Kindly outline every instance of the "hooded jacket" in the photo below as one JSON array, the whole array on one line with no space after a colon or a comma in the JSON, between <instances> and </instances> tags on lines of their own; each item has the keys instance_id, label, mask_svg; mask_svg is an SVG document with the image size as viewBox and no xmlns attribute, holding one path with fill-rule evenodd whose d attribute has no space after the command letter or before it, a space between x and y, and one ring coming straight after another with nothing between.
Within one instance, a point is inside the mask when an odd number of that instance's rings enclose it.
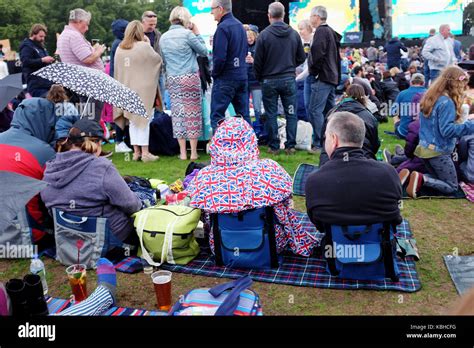
<instances>
[{"instance_id":1,"label":"hooded jacket","mask_svg":"<svg viewBox=\"0 0 474 348\"><path fill-rule=\"evenodd\" d=\"M47 100L42 98L31 98L23 101L15 111L11 124L11 128L5 132L0 134L0 170L11 172L30 177L40 180L43 179L44 167L47 161L54 157L55 153L50 144L54 140L56 119L54 104ZM37 227L42 226L47 219L47 213L41 206L39 196L35 196L27 205L27 211ZM33 240L36 242L44 236L44 232L35 228L33 231Z\"/></svg>"},{"instance_id":2,"label":"hooded jacket","mask_svg":"<svg viewBox=\"0 0 474 348\"><path fill-rule=\"evenodd\" d=\"M428 62L429 68L432 70L441 70L450 65L454 64L456 61L454 50L454 40L450 38L445 39L441 34L437 34L432 37L428 38L422 50L422 55Z\"/></svg>"},{"instance_id":3,"label":"hooded jacket","mask_svg":"<svg viewBox=\"0 0 474 348\"><path fill-rule=\"evenodd\" d=\"M380 147L380 142L378 134L378 122L374 116L359 102L350 98L347 98L328 113L330 115L335 112L341 112L346 111L357 115L363 120L366 128L365 138L362 150L366 158L376 160L376 154ZM320 166L324 165L329 159L324 147L323 145L320 160ZM325 139L325 133L328 121L328 117L326 117L322 130L322 138L321 142L324 146Z\"/></svg>"},{"instance_id":4,"label":"hooded jacket","mask_svg":"<svg viewBox=\"0 0 474 348\"><path fill-rule=\"evenodd\" d=\"M109 75L114 78L114 69L115 71L114 60L115 54L118 47L122 41L124 37L124 35L126 28L129 23L127 20L121 19L116 19L112 24L112 31L116 39L114 41L111 48L110 57L110 70Z\"/></svg>"},{"instance_id":5,"label":"hooded jacket","mask_svg":"<svg viewBox=\"0 0 474 348\"><path fill-rule=\"evenodd\" d=\"M305 62L306 58L301 39L296 31L285 23L280 21L274 23L261 32L257 39L255 51L254 68L256 78L259 82L265 79L270 79L290 77L296 78L296 68Z\"/></svg>"},{"instance_id":6,"label":"hooded jacket","mask_svg":"<svg viewBox=\"0 0 474 348\"><path fill-rule=\"evenodd\" d=\"M22 65L22 72L24 81L27 83L27 91L32 95L38 96L50 89L52 82L37 76L32 75L32 73L48 65L48 64L42 62L42 58L48 56L47 50L39 43L38 43L28 38L21 43L19 48L20 52L20 58Z\"/></svg>"},{"instance_id":7,"label":"hooded jacket","mask_svg":"<svg viewBox=\"0 0 474 348\"><path fill-rule=\"evenodd\" d=\"M134 230L130 215L141 209L141 203L137 196L132 192L111 162L105 158L93 155L80 151L69 151L62 153L58 153L55 159L47 163L44 179L50 185L41 192L41 196L48 209L56 208L78 216L93 217L104 217L108 219L111 230L123 242ZM74 202L74 206L71 210L71 202Z\"/></svg>"},{"instance_id":8,"label":"hooded jacket","mask_svg":"<svg viewBox=\"0 0 474 348\"><path fill-rule=\"evenodd\" d=\"M339 85L341 78L341 59L340 54L341 40L342 36L326 24L322 24L316 29L311 49L311 53L308 58L308 65L310 74L316 77L322 82L336 86Z\"/></svg>"}]
</instances>

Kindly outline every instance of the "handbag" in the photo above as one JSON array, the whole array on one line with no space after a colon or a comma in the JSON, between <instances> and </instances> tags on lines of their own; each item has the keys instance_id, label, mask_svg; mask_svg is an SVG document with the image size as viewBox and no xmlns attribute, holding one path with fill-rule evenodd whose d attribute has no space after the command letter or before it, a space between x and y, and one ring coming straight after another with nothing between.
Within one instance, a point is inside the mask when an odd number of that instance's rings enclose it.
<instances>
[{"instance_id":1,"label":"handbag","mask_svg":"<svg viewBox=\"0 0 474 348\"><path fill-rule=\"evenodd\" d=\"M148 208L134 214L135 219L134 224L139 238L140 244L138 255L145 259L149 264L158 267L165 263L185 265L191 261L199 254L200 248L194 236L194 232L200 219L201 214L201 210L188 207L175 205L176 206L157 206Z\"/></svg>"}]
</instances>

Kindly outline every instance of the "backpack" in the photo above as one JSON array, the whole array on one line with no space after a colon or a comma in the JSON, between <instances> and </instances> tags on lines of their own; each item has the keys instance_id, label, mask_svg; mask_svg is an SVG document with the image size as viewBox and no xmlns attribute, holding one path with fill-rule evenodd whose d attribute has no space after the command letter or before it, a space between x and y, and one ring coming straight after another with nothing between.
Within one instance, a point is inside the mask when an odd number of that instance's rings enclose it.
<instances>
[{"instance_id":1,"label":"backpack","mask_svg":"<svg viewBox=\"0 0 474 348\"><path fill-rule=\"evenodd\" d=\"M169 315L174 316L195 316L199 315L228 316L259 316L263 315L259 297L254 291L248 288L252 285L252 280L248 275L239 279L226 283L218 285L212 288L202 288L192 290L182 297L169 311Z\"/></svg>"},{"instance_id":2,"label":"backpack","mask_svg":"<svg viewBox=\"0 0 474 348\"><path fill-rule=\"evenodd\" d=\"M389 277L393 282L398 282L400 274L396 260L396 239L394 235L396 227L389 224L378 223L378 224L355 226L324 225L326 233L323 242L323 253L327 263L327 270L331 275L346 279L361 280L383 280Z\"/></svg>"},{"instance_id":3,"label":"backpack","mask_svg":"<svg viewBox=\"0 0 474 348\"><path fill-rule=\"evenodd\" d=\"M173 136L173 132L172 121L171 117L167 114L163 112L156 111L154 117L154 118L150 124L149 149L152 154L157 155L173 156L179 153L179 145L177 140Z\"/></svg>"},{"instance_id":4,"label":"backpack","mask_svg":"<svg viewBox=\"0 0 474 348\"><path fill-rule=\"evenodd\" d=\"M211 228L213 232L213 238L216 265L234 268L264 269L278 268L280 263L276 248L275 230L274 226L276 218L272 207L263 207L265 208L254 209L231 214L211 214Z\"/></svg>"}]
</instances>

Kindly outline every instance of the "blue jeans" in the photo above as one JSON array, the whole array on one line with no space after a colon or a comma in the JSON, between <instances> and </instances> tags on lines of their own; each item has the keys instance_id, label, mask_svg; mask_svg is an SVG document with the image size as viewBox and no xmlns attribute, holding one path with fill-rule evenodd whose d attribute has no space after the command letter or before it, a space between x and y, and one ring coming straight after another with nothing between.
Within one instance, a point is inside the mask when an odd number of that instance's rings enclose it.
<instances>
[{"instance_id":1,"label":"blue jeans","mask_svg":"<svg viewBox=\"0 0 474 348\"><path fill-rule=\"evenodd\" d=\"M423 185L424 186L432 188L444 194L450 194L455 193L458 189L458 181L456 169L454 164L450 155L441 155L436 157L428 159L424 159L425 165L429 172L429 174L425 174L424 177L425 181Z\"/></svg>"},{"instance_id":2,"label":"blue jeans","mask_svg":"<svg viewBox=\"0 0 474 348\"><path fill-rule=\"evenodd\" d=\"M268 134L268 141L269 147L273 150L280 150L280 143L278 133L278 124L277 120L278 112L278 98L280 97L284 108L286 119L286 125L287 141L284 148L288 149L295 148L296 144L297 121L297 116L296 112L297 106L297 94L295 78L291 77L286 78L267 79L263 81L262 88L263 98L263 102L266 113L266 124L265 124Z\"/></svg>"},{"instance_id":3,"label":"blue jeans","mask_svg":"<svg viewBox=\"0 0 474 348\"><path fill-rule=\"evenodd\" d=\"M432 83L438 78L441 73L441 71L439 70L432 70L434 69L430 70L430 82Z\"/></svg>"},{"instance_id":4,"label":"blue jeans","mask_svg":"<svg viewBox=\"0 0 474 348\"><path fill-rule=\"evenodd\" d=\"M313 148L321 148L322 129L326 115L335 105L335 86L318 80L314 76L310 76L311 86L311 95L309 107L310 116L309 118L313 128Z\"/></svg>"},{"instance_id":5,"label":"blue jeans","mask_svg":"<svg viewBox=\"0 0 474 348\"><path fill-rule=\"evenodd\" d=\"M310 108L309 110L311 95L311 85L312 79L311 81L312 76L310 74L304 81L304 100L307 118L307 120L310 120Z\"/></svg>"},{"instance_id":6,"label":"blue jeans","mask_svg":"<svg viewBox=\"0 0 474 348\"><path fill-rule=\"evenodd\" d=\"M430 70L429 65L427 60L425 60L424 65L424 69L423 73L425 77L425 88L427 88L429 87L430 75Z\"/></svg>"},{"instance_id":7,"label":"blue jeans","mask_svg":"<svg viewBox=\"0 0 474 348\"><path fill-rule=\"evenodd\" d=\"M254 89L249 91L249 98L250 100L250 95L252 95L253 107L254 107L255 117L257 123L260 123L261 112L262 100L262 90L260 89Z\"/></svg>"},{"instance_id":8,"label":"blue jeans","mask_svg":"<svg viewBox=\"0 0 474 348\"><path fill-rule=\"evenodd\" d=\"M213 85L211 96L211 126L215 134L219 122L225 118L225 113L229 105L232 103L236 113L242 115L245 120L251 125L251 121L249 115L248 85L247 80L240 81L215 79Z\"/></svg>"}]
</instances>

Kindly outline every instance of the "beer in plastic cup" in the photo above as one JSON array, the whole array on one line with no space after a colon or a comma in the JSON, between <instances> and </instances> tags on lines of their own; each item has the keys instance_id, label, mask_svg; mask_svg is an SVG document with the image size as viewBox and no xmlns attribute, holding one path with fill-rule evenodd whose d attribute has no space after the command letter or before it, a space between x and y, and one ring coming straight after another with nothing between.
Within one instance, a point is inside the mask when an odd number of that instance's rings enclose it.
<instances>
[{"instance_id":1,"label":"beer in plastic cup","mask_svg":"<svg viewBox=\"0 0 474 348\"><path fill-rule=\"evenodd\" d=\"M154 285L155 292L157 300L158 309L164 311L169 311L171 307L171 283L172 273L168 271L157 271L151 275L152 280Z\"/></svg>"},{"instance_id":2,"label":"beer in plastic cup","mask_svg":"<svg viewBox=\"0 0 474 348\"><path fill-rule=\"evenodd\" d=\"M80 302L86 299L88 295L87 292L87 283L86 270L86 266L82 264L76 264L68 267L66 270L71 287L72 293L74 297L74 302Z\"/></svg>"}]
</instances>

